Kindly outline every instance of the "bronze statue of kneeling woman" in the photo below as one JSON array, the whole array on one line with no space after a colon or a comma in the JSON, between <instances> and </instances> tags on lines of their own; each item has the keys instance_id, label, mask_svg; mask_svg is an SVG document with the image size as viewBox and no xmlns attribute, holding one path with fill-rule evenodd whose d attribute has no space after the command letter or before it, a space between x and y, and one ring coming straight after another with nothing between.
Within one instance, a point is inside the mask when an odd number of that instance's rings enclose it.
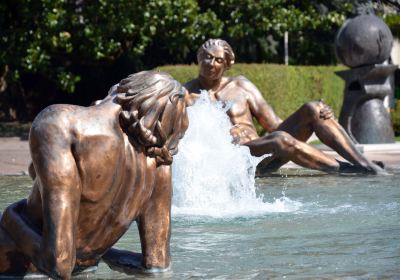
<instances>
[{"instance_id":1,"label":"bronze statue of kneeling woman","mask_svg":"<svg viewBox=\"0 0 400 280\"><path fill-rule=\"evenodd\" d=\"M163 271L171 265L169 248L171 219L170 215L172 190L171 181L171 167L172 157L177 151L177 146L188 125L184 97L186 90L167 73L149 71L134 74L121 81L115 91L97 105L88 107L69 105L52 105L42 111L32 123L29 139L32 161L30 172L33 182L32 190L28 198L10 205L2 214L0 224L0 275L22 276L30 272L40 272L56 279L70 279L72 274L98 264L101 258L115 268L120 267L123 271L127 256L133 264L138 263L138 269L149 271ZM137 222L142 246L142 253L121 252L111 248L128 229L133 220Z\"/></svg>"}]
</instances>

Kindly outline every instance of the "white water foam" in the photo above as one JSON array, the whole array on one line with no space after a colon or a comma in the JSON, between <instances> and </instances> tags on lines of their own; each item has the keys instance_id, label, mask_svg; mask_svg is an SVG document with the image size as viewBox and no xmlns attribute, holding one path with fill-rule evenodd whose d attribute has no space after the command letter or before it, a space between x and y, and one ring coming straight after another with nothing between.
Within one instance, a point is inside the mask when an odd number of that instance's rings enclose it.
<instances>
[{"instance_id":1,"label":"white water foam","mask_svg":"<svg viewBox=\"0 0 400 280\"><path fill-rule=\"evenodd\" d=\"M247 216L259 215L268 212L290 212L295 211L300 207L299 202L293 201L286 197L279 198L271 203L264 202L262 197L256 195L255 186L255 168L262 158L253 157L250 153L248 147L232 144L232 137L230 131L232 125L226 113L230 105L219 102L211 102L206 91L204 91L194 105L188 108L189 122L189 127L179 145L179 152L174 158L172 169L173 175L172 179L174 191L172 211L173 215L187 215L220 217Z\"/></svg>"}]
</instances>

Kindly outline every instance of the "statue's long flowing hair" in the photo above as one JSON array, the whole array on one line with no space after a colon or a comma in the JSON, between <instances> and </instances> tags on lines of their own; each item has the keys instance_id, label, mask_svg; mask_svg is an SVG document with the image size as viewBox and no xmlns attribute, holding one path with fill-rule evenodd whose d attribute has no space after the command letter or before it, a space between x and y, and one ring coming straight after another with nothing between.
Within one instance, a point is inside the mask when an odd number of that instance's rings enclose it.
<instances>
[{"instance_id":1,"label":"statue's long flowing hair","mask_svg":"<svg viewBox=\"0 0 400 280\"><path fill-rule=\"evenodd\" d=\"M172 163L172 157L177 151L177 147L179 140L183 137L188 125L188 119L184 99L185 91L181 84L175 80L168 74L164 72L152 71L145 71L133 74L122 80L117 87L115 101L123 107L120 116L120 122L121 126L128 136L139 144L143 145L148 156L155 158L158 165Z\"/></svg>"}]
</instances>

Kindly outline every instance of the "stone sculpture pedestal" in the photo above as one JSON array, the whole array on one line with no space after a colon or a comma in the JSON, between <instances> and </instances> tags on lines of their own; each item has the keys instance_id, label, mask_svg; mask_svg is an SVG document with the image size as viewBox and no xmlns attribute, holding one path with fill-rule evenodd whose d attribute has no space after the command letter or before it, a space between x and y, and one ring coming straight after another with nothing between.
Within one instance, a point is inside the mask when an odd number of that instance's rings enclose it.
<instances>
[{"instance_id":1,"label":"stone sculpture pedestal","mask_svg":"<svg viewBox=\"0 0 400 280\"><path fill-rule=\"evenodd\" d=\"M337 75L344 79L346 83L343 104L339 119L339 123L342 125L353 140L359 143L366 144L391 143L395 142L394 134L389 114L383 104L384 98L393 90L390 83L389 76L397 69L397 65L391 65L377 64L354 68L349 70L336 72Z\"/></svg>"},{"instance_id":2,"label":"stone sculpture pedestal","mask_svg":"<svg viewBox=\"0 0 400 280\"><path fill-rule=\"evenodd\" d=\"M393 37L389 28L382 19L373 15L363 15L347 20L339 30L335 39L336 55L341 62L352 69L335 73L343 78L346 83L343 103L339 121L353 140L359 143L364 144L394 143L394 134L389 115L383 104L384 98L393 91L389 77L397 68L397 66L384 64L383 63L388 60L393 42Z\"/></svg>"}]
</instances>

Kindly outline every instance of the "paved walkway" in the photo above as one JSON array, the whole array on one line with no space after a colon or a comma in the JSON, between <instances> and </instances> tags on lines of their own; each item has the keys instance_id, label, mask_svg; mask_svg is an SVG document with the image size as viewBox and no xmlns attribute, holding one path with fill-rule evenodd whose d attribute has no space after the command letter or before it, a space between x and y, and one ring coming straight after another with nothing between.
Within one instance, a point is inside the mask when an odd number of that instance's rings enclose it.
<instances>
[{"instance_id":1,"label":"paved walkway","mask_svg":"<svg viewBox=\"0 0 400 280\"><path fill-rule=\"evenodd\" d=\"M27 174L28 167L31 160L30 155L28 141L15 137L0 137L0 175L4 175ZM372 160L379 160L383 161L388 169L400 169L400 142L393 144L367 145L359 145L358 148L365 153L368 158ZM337 154L324 145L317 145L317 147L327 153L339 158ZM283 167L290 168L294 168L299 167L292 163L288 163Z\"/></svg>"},{"instance_id":2,"label":"paved walkway","mask_svg":"<svg viewBox=\"0 0 400 280\"><path fill-rule=\"evenodd\" d=\"M27 171L31 160L28 141L22 140L18 137L0 137L0 175L28 174Z\"/></svg>"}]
</instances>

